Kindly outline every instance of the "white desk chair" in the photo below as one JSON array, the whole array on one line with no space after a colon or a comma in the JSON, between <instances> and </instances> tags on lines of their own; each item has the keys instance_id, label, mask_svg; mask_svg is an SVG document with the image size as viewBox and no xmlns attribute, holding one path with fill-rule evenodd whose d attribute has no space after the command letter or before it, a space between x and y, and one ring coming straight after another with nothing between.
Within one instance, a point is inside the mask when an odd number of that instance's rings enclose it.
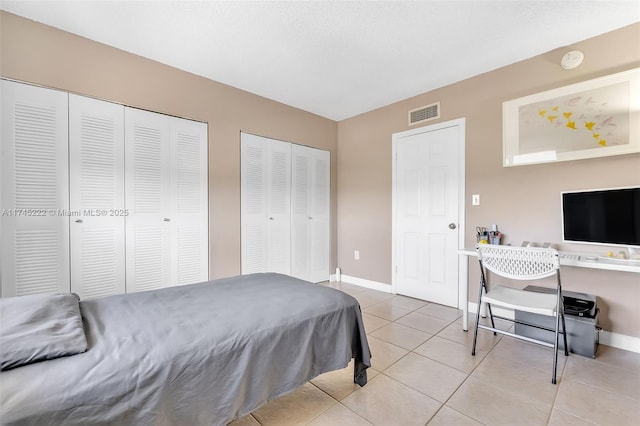
<instances>
[{"instance_id":1,"label":"white desk chair","mask_svg":"<svg viewBox=\"0 0 640 426\"><path fill-rule=\"evenodd\" d=\"M476 343L479 328L506 335L553 348L554 352L552 382L556 384L557 360L559 340L559 335L563 334L565 356L568 356L568 350L560 275L560 266L558 253L555 249L545 248L503 246L484 244L478 244L477 250L481 274L480 285L472 354L475 355ZM487 271L499 276L515 280L535 280L555 275L557 281L555 294L542 293L517 289L498 285L494 286L489 290L487 286ZM554 332L555 336L554 343L550 343L495 328L494 317L513 322L520 323ZM537 314L555 317L555 328L550 329L509 318L493 316L491 306L497 306ZM480 324L480 308L483 302L487 304L491 327Z\"/></svg>"}]
</instances>

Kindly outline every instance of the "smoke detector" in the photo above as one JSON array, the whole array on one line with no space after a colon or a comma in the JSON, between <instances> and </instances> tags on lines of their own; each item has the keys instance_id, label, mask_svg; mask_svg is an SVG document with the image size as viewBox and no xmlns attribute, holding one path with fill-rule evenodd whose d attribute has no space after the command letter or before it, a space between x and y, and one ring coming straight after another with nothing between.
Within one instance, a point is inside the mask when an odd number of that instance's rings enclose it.
<instances>
[{"instance_id":1,"label":"smoke detector","mask_svg":"<svg viewBox=\"0 0 640 426\"><path fill-rule=\"evenodd\" d=\"M577 50L573 50L566 53L563 57L560 64L562 68L568 70L573 69L579 66L582 62L584 58L583 52Z\"/></svg>"}]
</instances>

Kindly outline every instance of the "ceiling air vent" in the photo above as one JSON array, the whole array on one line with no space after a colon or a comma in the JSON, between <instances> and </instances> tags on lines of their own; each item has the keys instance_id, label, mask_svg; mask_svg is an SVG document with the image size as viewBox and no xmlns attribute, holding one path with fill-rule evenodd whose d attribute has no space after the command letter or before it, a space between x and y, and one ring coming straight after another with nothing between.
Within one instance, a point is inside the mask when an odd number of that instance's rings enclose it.
<instances>
[{"instance_id":1,"label":"ceiling air vent","mask_svg":"<svg viewBox=\"0 0 640 426\"><path fill-rule=\"evenodd\" d=\"M431 120L440 118L440 103L438 102L429 105L414 109L409 111L409 125L413 125L417 124Z\"/></svg>"}]
</instances>

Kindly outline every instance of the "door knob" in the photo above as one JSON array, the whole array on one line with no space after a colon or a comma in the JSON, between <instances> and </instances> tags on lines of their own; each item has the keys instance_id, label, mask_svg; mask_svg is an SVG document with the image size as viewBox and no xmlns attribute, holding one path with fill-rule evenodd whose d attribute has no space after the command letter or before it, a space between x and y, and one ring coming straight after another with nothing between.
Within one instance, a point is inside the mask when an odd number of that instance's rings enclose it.
<instances>
[{"instance_id":1,"label":"door knob","mask_svg":"<svg viewBox=\"0 0 640 426\"><path fill-rule=\"evenodd\" d=\"M81 223L84 221L81 219L76 219L75 222L77 223Z\"/></svg>"},{"instance_id":2,"label":"door knob","mask_svg":"<svg viewBox=\"0 0 640 426\"><path fill-rule=\"evenodd\" d=\"M453 229L457 229L455 228L457 227L455 223L450 223L448 226L449 228L453 230Z\"/></svg>"},{"instance_id":3,"label":"door knob","mask_svg":"<svg viewBox=\"0 0 640 426\"><path fill-rule=\"evenodd\" d=\"M163 220L164 222L168 222L171 220L168 218L164 218Z\"/></svg>"}]
</instances>

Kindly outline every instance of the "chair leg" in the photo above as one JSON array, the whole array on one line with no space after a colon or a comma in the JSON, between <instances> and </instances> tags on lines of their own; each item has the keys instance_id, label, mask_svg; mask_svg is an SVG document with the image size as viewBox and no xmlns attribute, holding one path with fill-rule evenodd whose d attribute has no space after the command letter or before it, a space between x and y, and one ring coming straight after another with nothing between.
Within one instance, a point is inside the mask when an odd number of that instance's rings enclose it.
<instances>
[{"instance_id":1,"label":"chair leg","mask_svg":"<svg viewBox=\"0 0 640 426\"><path fill-rule=\"evenodd\" d=\"M565 350L564 351L564 355L567 356L569 355L567 337L567 332L564 313L563 311L561 312L562 318L562 328L563 332L564 346Z\"/></svg>"},{"instance_id":2,"label":"chair leg","mask_svg":"<svg viewBox=\"0 0 640 426\"><path fill-rule=\"evenodd\" d=\"M552 384L556 384L557 364L558 353L559 339L559 332L560 318L562 314L556 314L555 339L554 340L554 354L552 378ZM566 350L566 342L565 344L565 352ZM566 338L566 333L565 336Z\"/></svg>"},{"instance_id":3,"label":"chair leg","mask_svg":"<svg viewBox=\"0 0 640 426\"><path fill-rule=\"evenodd\" d=\"M478 332L478 327L480 315L480 309L477 309L475 325L474 333L474 337L472 349L472 356L475 356L476 349L476 345Z\"/></svg>"},{"instance_id":4,"label":"chair leg","mask_svg":"<svg viewBox=\"0 0 640 426\"><path fill-rule=\"evenodd\" d=\"M492 328L496 328L492 312L491 306L488 302L487 304L487 308L489 315L491 323ZM494 336L497 336L497 334L495 331L493 332Z\"/></svg>"},{"instance_id":5,"label":"chair leg","mask_svg":"<svg viewBox=\"0 0 640 426\"><path fill-rule=\"evenodd\" d=\"M480 289L479 289L477 309L475 325L474 333L474 337L472 349L472 356L475 356L478 331L478 327L480 318L480 314L482 303L482 297L484 285L484 281L481 277Z\"/></svg>"}]
</instances>

